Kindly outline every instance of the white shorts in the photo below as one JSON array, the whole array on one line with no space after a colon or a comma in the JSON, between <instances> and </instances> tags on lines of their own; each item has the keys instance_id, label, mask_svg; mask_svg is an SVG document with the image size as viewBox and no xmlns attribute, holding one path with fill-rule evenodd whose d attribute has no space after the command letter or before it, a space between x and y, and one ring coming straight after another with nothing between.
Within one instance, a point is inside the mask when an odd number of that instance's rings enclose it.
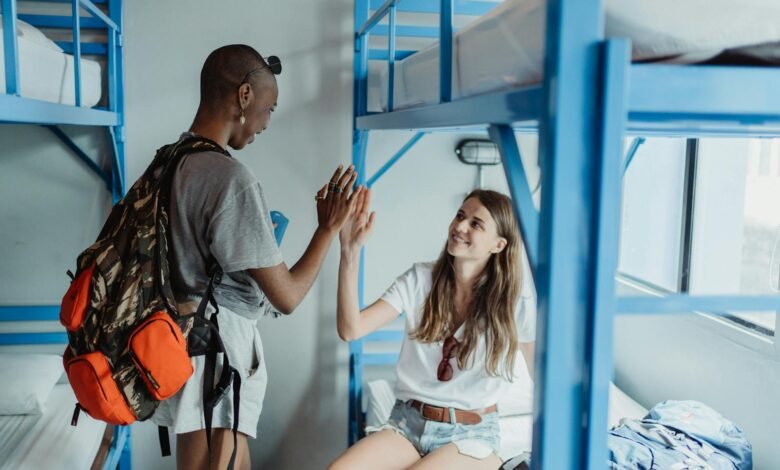
<instances>
[{"instance_id":1,"label":"white shorts","mask_svg":"<svg viewBox=\"0 0 780 470\"><path fill-rule=\"evenodd\" d=\"M239 371L241 378L239 420L238 431L255 439L267 383L267 375L262 343L256 320L250 320L220 306L218 317L220 333L232 367ZM186 433L205 429L202 402L203 377L205 365L205 356L191 357L194 373L177 394L161 403L151 419L156 425L169 427L177 434ZM232 385L214 409L212 424L212 428L233 428L233 392ZM217 381L222 367L222 354L217 355Z\"/></svg>"}]
</instances>

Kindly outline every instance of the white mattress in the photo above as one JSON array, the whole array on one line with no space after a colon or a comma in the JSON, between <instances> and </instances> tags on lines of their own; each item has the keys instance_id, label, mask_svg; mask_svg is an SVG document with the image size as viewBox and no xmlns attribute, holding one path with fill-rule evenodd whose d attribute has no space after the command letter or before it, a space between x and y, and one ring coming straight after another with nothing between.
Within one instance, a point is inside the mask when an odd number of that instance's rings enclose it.
<instances>
[{"instance_id":1,"label":"white mattress","mask_svg":"<svg viewBox=\"0 0 780 470\"><path fill-rule=\"evenodd\" d=\"M533 418L530 413L520 415L504 416L500 417L501 437L501 449L498 456L504 461L525 452L530 452L532 447ZM391 384L385 380L377 380L365 385L365 395L367 403L366 414L366 426L380 426L387 421L395 401ZM622 418L642 418L648 411L615 386L611 384L610 391L608 425L611 427L617 425Z\"/></svg>"},{"instance_id":2,"label":"white mattress","mask_svg":"<svg viewBox=\"0 0 780 470\"><path fill-rule=\"evenodd\" d=\"M606 0L605 29L607 37L627 37L632 40L634 61L658 60L679 63L690 63L703 61L727 49L780 41L780 0ZM456 33L453 45L453 99L538 82L542 79L546 0L507 0L493 10ZM438 102L439 47L437 43L395 64L394 105L397 109ZM388 72L382 74L380 100L382 108L386 109Z\"/></svg>"},{"instance_id":3,"label":"white mattress","mask_svg":"<svg viewBox=\"0 0 780 470\"><path fill-rule=\"evenodd\" d=\"M21 96L40 100L69 105L75 105L74 68L75 61L72 55L66 54L53 42L47 38L38 30L26 23L19 21L18 28L18 57L20 82L19 91ZM100 64L92 60L81 58L81 86L82 107L91 107L97 105L101 98L102 80ZM0 46L0 93L6 93L4 54L4 48ZM2 28L0 23L0 44Z\"/></svg>"},{"instance_id":4,"label":"white mattress","mask_svg":"<svg viewBox=\"0 0 780 470\"><path fill-rule=\"evenodd\" d=\"M24 415L0 416L0 470L11 470L69 469L70 470L89 469L99 448L106 424L93 419L85 413L81 413L77 426L73 427L70 423L76 400L69 384L58 384L53 389L46 404L46 412L42 415Z\"/></svg>"}]
</instances>

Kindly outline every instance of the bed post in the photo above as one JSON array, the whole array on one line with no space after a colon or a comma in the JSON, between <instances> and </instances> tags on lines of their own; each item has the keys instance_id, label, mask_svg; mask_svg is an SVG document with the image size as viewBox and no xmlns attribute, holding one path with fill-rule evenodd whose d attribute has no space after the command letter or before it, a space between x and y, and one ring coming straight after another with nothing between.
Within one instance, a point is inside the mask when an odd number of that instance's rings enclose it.
<instances>
[{"instance_id":1,"label":"bed post","mask_svg":"<svg viewBox=\"0 0 780 470\"><path fill-rule=\"evenodd\" d=\"M539 220L539 214L533 203L533 195L529 187L525 169L515 135L511 126L503 124L501 125L491 125L488 130L491 140L498 146L504 170L512 198L515 211L515 216L520 229L531 269L535 277L538 258Z\"/></svg>"},{"instance_id":2,"label":"bed post","mask_svg":"<svg viewBox=\"0 0 780 470\"><path fill-rule=\"evenodd\" d=\"M602 38L602 3L598 0L550 0L547 5L546 44L542 111L540 118L539 156L542 173L539 253L537 262L538 316L536 347L533 468L580 470L586 461L589 416L587 378L591 366L587 352L590 319L594 311L593 297L597 259L594 250L599 216L597 200L599 177L600 128L604 118L598 106L599 78L599 44Z\"/></svg>"},{"instance_id":3,"label":"bed post","mask_svg":"<svg viewBox=\"0 0 780 470\"><path fill-rule=\"evenodd\" d=\"M598 109L601 115L600 144L598 167L597 195L594 203L596 215L595 237L593 251L596 258L593 273L593 302L587 330L587 348L585 361L589 375L585 375L588 424L586 438L585 468L594 470L604 468L607 457L607 436L610 383L614 375L613 350L614 319L617 306L615 283L619 248L621 195L623 168L623 142L627 119L627 108L628 72L630 68L631 46L628 40L616 39L606 41L601 49L602 61Z\"/></svg>"},{"instance_id":4,"label":"bed post","mask_svg":"<svg viewBox=\"0 0 780 470\"><path fill-rule=\"evenodd\" d=\"M122 4L121 0L108 0L109 17L119 28L115 31L109 28L108 35L108 50L109 62L108 67L109 109L117 113L117 125L108 129L113 148L112 175L112 193L114 204L125 194L125 129L123 73L123 33Z\"/></svg>"},{"instance_id":5,"label":"bed post","mask_svg":"<svg viewBox=\"0 0 780 470\"><path fill-rule=\"evenodd\" d=\"M365 160L368 132L358 129L356 125L357 117L367 112L368 47L368 33L361 35L357 32L368 20L370 4L368 0L355 0L354 13L354 65L353 98L352 143L352 162L359 173L358 184L365 184L366 180L365 169ZM348 406L349 410L348 423L348 446L354 444L362 435L362 409L361 405L362 397L362 340L357 340L349 343L349 375ZM358 279L359 285L359 305L363 307L364 257L361 249Z\"/></svg>"},{"instance_id":6,"label":"bed post","mask_svg":"<svg viewBox=\"0 0 780 470\"><path fill-rule=\"evenodd\" d=\"M18 59L17 20L17 9L16 0L2 0L1 4L3 16L2 18L4 59L6 89L5 94L19 96L19 64Z\"/></svg>"},{"instance_id":7,"label":"bed post","mask_svg":"<svg viewBox=\"0 0 780 470\"><path fill-rule=\"evenodd\" d=\"M121 452L120 459L118 465L118 470L132 470L132 463L131 428L128 426L126 427L127 439Z\"/></svg>"}]
</instances>

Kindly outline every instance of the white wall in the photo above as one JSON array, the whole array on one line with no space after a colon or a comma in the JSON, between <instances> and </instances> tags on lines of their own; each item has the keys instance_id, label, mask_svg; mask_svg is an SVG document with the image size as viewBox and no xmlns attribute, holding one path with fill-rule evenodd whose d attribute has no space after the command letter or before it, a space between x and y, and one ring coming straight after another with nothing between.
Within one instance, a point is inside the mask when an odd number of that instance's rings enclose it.
<instances>
[{"instance_id":1,"label":"white wall","mask_svg":"<svg viewBox=\"0 0 780 470\"><path fill-rule=\"evenodd\" d=\"M101 179L57 141L50 131L41 127L13 125L0 125L0 157L0 243L3 261L0 265L0 298L3 304L30 305L58 305L69 283L66 270L75 270L75 256L93 241L103 222L110 200L110 195ZM76 142L92 156L99 155L98 161L104 163L106 135L98 129L70 127L64 129Z\"/></svg>"}]
</instances>

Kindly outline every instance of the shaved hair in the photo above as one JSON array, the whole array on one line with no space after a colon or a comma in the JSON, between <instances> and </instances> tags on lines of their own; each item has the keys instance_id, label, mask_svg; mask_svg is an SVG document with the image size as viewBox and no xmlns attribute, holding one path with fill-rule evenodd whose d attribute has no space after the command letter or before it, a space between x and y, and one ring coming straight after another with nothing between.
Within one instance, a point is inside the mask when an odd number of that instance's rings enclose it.
<instances>
[{"instance_id":1,"label":"shaved hair","mask_svg":"<svg viewBox=\"0 0 780 470\"><path fill-rule=\"evenodd\" d=\"M209 106L222 103L226 98L235 93L244 80L255 88L257 93L276 81L268 67L246 76L256 68L266 64L264 58L251 46L240 44L234 44L221 47L215 50L209 55L204 63L201 73L200 91L201 95L201 105Z\"/></svg>"}]
</instances>

